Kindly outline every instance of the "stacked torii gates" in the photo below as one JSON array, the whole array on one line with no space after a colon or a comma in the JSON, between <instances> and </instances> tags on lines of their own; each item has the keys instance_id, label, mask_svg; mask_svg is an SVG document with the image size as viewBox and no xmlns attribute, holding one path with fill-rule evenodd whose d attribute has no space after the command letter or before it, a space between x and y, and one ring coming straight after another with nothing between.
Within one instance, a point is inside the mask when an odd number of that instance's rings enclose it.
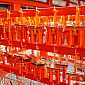
<instances>
[{"instance_id":1,"label":"stacked torii gates","mask_svg":"<svg viewBox=\"0 0 85 85\"><path fill-rule=\"evenodd\" d=\"M85 75L77 75L76 72L76 65L78 60L82 61L81 62L81 64L83 64L85 55L84 51L85 49L85 42L84 38L85 34L85 10L84 12L85 6L81 6L77 7L63 7L55 8L57 7L51 8L39 8L28 10L11 11L7 10L7 12L1 12L0 15L0 45L4 45L6 49L6 52L4 53L1 52L1 61L4 61L0 64L0 68L8 72L11 72L17 75L24 76L33 80L37 80L37 81L45 83L51 85L54 83L56 85L57 83L61 85L63 84L68 85L70 85L70 80L71 80L70 76L77 76L78 78L79 79L75 81L80 81L80 77L85 76ZM71 62L74 63L74 73L72 74L67 74L66 71L68 65L63 65L61 62L63 61L62 57L60 60L60 64L57 64L56 61L58 59L56 55L57 52L57 54L68 55L72 55L74 60L73 61L73 62L68 58L68 62ZM19 54L17 53L22 52L27 50L30 49L31 49L33 54L33 50L37 50L40 51L40 55L39 53L32 61L32 59L28 61L24 61L22 57L21 59L20 56L16 56L13 54ZM44 65L39 65L38 66L37 61L43 57L41 56L46 56L46 59L49 59L47 52L51 52L55 54L53 55L55 56L51 57L54 61L54 68L47 67ZM9 64L8 66L5 62L5 56L7 60ZM67 84L65 79L67 75L68 76L67 81L68 79L68 83ZM62 75L62 82L60 82L60 75L61 77ZM61 75L60 74L60 72L63 72L63 74ZM55 76L55 79L53 79L53 76ZM66 59L63 56L64 60ZM7 50L9 47L9 51ZM67 25L70 24L71 26ZM24 54L23 57L25 57ZM45 74L45 75L42 74L46 73ZM18 51L17 49L18 47Z\"/></svg>"}]
</instances>

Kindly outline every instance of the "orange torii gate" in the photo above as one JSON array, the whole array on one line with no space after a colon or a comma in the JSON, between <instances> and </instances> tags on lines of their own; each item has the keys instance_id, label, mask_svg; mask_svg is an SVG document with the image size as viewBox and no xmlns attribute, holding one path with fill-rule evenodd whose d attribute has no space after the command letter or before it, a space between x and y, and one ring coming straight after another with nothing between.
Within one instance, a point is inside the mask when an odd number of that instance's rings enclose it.
<instances>
[{"instance_id":1,"label":"orange torii gate","mask_svg":"<svg viewBox=\"0 0 85 85\"><path fill-rule=\"evenodd\" d=\"M0 45L5 45L3 46L9 47L9 52L7 52L6 50L6 54L1 56L2 58L3 63L0 64L0 68L3 68L4 71L11 72L10 71L16 74L21 76L25 75L26 77L31 79L34 80L38 79L38 81L51 85L54 83L56 85L56 83L62 84L67 85L68 85L64 80L66 77L66 73L65 69L67 68L67 65L64 69L64 66L60 65L57 66L57 68L61 68L62 69L57 69L55 68L56 64L55 62L56 60L56 53L64 55L64 54L69 55L73 55L74 57L74 71L76 74L76 65L77 57L80 56L84 57L85 56L84 51L85 44L84 43L84 37L85 33L84 28L85 24L84 23L85 14L84 10L85 6L82 6L78 7L70 7L64 8L66 7L59 8L53 7L55 8L47 8L45 9L37 8L33 10L29 10L11 11L7 11L7 13L0 13ZM40 52L40 54L36 56L34 60L32 61L24 61L21 56L14 56L14 52L18 54L18 52L23 52L25 49L25 51L28 49L35 50L39 50ZM49 58L47 54L47 52L51 52L54 53L54 57L52 58L54 61L54 68L48 68L43 65L39 66L38 64L37 66L37 60L38 60L43 57L41 56L44 55L47 59ZM63 81L62 83L60 81L60 72L63 72ZM67 26L67 21L73 22L73 26ZM4 56L6 56L8 61L9 65L6 65ZM57 79L53 79L53 76L57 77L55 78ZM46 73L46 75L41 75L44 73ZM56 80L58 80L59 81L55 83ZM8 53L11 53L11 55L7 54ZM60 27L57 25L60 24ZM23 55L24 57L26 56L24 55ZM57 74L58 76L58 77L56 76ZM11 49L14 48L13 50ZM57 70L59 71L55 71L56 70ZM70 14L70 18L69 16ZM18 51L17 49L18 47ZM13 61L12 59L13 57ZM58 72L58 74L56 73ZM70 11L71 10L73 11ZM63 13L64 12L66 13ZM82 24L79 24L80 23ZM80 27L81 26L83 27ZM50 82L47 82L48 81Z\"/></svg>"}]
</instances>

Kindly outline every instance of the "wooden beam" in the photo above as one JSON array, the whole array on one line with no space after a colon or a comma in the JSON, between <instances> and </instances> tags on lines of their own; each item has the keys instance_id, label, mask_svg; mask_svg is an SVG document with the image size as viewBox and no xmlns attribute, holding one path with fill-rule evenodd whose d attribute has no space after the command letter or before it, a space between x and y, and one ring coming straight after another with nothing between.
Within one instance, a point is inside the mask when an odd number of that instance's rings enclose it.
<instances>
[{"instance_id":1,"label":"wooden beam","mask_svg":"<svg viewBox=\"0 0 85 85\"><path fill-rule=\"evenodd\" d=\"M45 3L35 2L27 0L0 0L0 3L11 4L9 5L16 4L20 4L21 6L25 6L38 7L44 7L42 8L46 7L50 7L53 6Z\"/></svg>"}]
</instances>

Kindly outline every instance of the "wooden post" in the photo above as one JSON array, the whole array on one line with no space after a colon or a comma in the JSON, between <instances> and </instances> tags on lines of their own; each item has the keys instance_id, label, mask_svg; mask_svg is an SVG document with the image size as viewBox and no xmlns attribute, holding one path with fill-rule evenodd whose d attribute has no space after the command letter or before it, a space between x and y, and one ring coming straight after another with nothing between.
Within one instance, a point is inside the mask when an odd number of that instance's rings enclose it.
<instances>
[{"instance_id":1,"label":"wooden post","mask_svg":"<svg viewBox=\"0 0 85 85\"><path fill-rule=\"evenodd\" d=\"M54 68L56 68L55 63L56 65L56 48L54 46Z\"/></svg>"},{"instance_id":2,"label":"wooden post","mask_svg":"<svg viewBox=\"0 0 85 85\"><path fill-rule=\"evenodd\" d=\"M1 17L0 20L0 25L3 25L3 22Z\"/></svg>"},{"instance_id":3,"label":"wooden post","mask_svg":"<svg viewBox=\"0 0 85 85\"><path fill-rule=\"evenodd\" d=\"M69 6L70 2L70 0L67 0L66 6Z\"/></svg>"},{"instance_id":4,"label":"wooden post","mask_svg":"<svg viewBox=\"0 0 85 85\"><path fill-rule=\"evenodd\" d=\"M65 29L66 25L66 19L65 18L67 17L63 16L62 17L62 28Z\"/></svg>"},{"instance_id":5,"label":"wooden post","mask_svg":"<svg viewBox=\"0 0 85 85\"><path fill-rule=\"evenodd\" d=\"M57 44L58 46L61 45L61 35L60 37L61 34L59 28L57 31Z\"/></svg>"},{"instance_id":6,"label":"wooden post","mask_svg":"<svg viewBox=\"0 0 85 85\"><path fill-rule=\"evenodd\" d=\"M38 25L38 10L36 6L36 8L35 19L35 29Z\"/></svg>"},{"instance_id":7,"label":"wooden post","mask_svg":"<svg viewBox=\"0 0 85 85\"><path fill-rule=\"evenodd\" d=\"M85 47L85 40L83 40L84 44L84 49ZM84 37L85 35L85 29L84 31Z\"/></svg>"},{"instance_id":8,"label":"wooden post","mask_svg":"<svg viewBox=\"0 0 85 85\"><path fill-rule=\"evenodd\" d=\"M58 80L57 81L59 85L60 82L60 70L58 70L57 73L57 78Z\"/></svg>"},{"instance_id":9,"label":"wooden post","mask_svg":"<svg viewBox=\"0 0 85 85\"><path fill-rule=\"evenodd\" d=\"M76 65L77 61L77 55L76 50L75 48L75 52L74 61L74 73L76 74L77 69Z\"/></svg>"},{"instance_id":10,"label":"wooden post","mask_svg":"<svg viewBox=\"0 0 85 85\"><path fill-rule=\"evenodd\" d=\"M78 4L80 7L80 1L82 0L78 0Z\"/></svg>"},{"instance_id":11,"label":"wooden post","mask_svg":"<svg viewBox=\"0 0 85 85\"><path fill-rule=\"evenodd\" d=\"M54 11L53 9L54 13L53 21L54 23L54 27L56 27L56 24L57 20L56 22L57 18L56 20L57 16L57 12L59 12L55 9L55 5L54 7Z\"/></svg>"},{"instance_id":12,"label":"wooden post","mask_svg":"<svg viewBox=\"0 0 85 85\"><path fill-rule=\"evenodd\" d=\"M48 38L48 44L51 45L52 45L52 34L51 29L48 28L49 33Z\"/></svg>"},{"instance_id":13,"label":"wooden post","mask_svg":"<svg viewBox=\"0 0 85 85\"><path fill-rule=\"evenodd\" d=\"M79 42L80 42L79 46L82 47L83 45L84 37L83 39L84 35L84 30L80 29L82 30L78 30L80 31L80 38ZM79 36L79 35L78 34L78 36Z\"/></svg>"},{"instance_id":14,"label":"wooden post","mask_svg":"<svg viewBox=\"0 0 85 85\"><path fill-rule=\"evenodd\" d=\"M22 38L23 36L22 41L25 41L25 29L26 31L25 26L22 26Z\"/></svg>"},{"instance_id":15,"label":"wooden post","mask_svg":"<svg viewBox=\"0 0 85 85\"><path fill-rule=\"evenodd\" d=\"M52 0L48 0L48 3L51 7L52 3Z\"/></svg>"},{"instance_id":16,"label":"wooden post","mask_svg":"<svg viewBox=\"0 0 85 85\"><path fill-rule=\"evenodd\" d=\"M38 29L38 43L41 44L42 44L42 34L41 30L43 29Z\"/></svg>"},{"instance_id":17,"label":"wooden post","mask_svg":"<svg viewBox=\"0 0 85 85\"><path fill-rule=\"evenodd\" d=\"M32 28L30 32L31 34L31 43L34 43L34 33Z\"/></svg>"},{"instance_id":18,"label":"wooden post","mask_svg":"<svg viewBox=\"0 0 85 85\"><path fill-rule=\"evenodd\" d=\"M79 26L80 24L80 8L78 7L76 7L76 12L75 23L75 27Z\"/></svg>"},{"instance_id":19,"label":"wooden post","mask_svg":"<svg viewBox=\"0 0 85 85\"><path fill-rule=\"evenodd\" d=\"M6 31L5 26L5 22L4 20L3 27L3 36L6 40Z\"/></svg>"},{"instance_id":20,"label":"wooden post","mask_svg":"<svg viewBox=\"0 0 85 85\"><path fill-rule=\"evenodd\" d=\"M11 11L7 10L7 14L8 26L8 37L10 41L12 39L11 34L11 23L10 12Z\"/></svg>"},{"instance_id":21,"label":"wooden post","mask_svg":"<svg viewBox=\"0 0 85 85\"><path fill-rule=\"evenodd\" d=\"M68 74L68 85L71 85L71 76L72 75Z\"/></svg>"},{"instance_id":22,"label":"wooden post","mask_svg":"<svg viewBox=\"0 0 85 85\"><path fill-rule=\"evenodd\" d=\"M49 76L50 82L53 82L53 76L52 69L49 69Z\"/></svg>"},{"instance_id":23,"label":"wooden post","mask_svg":"<svg viewBox=\"0 0 85 85\"><path fill-rule=\"evenodd\" d=\"M73 45L73 41L72 36L73 38L72 34L73 36L72 31L71 29L69 33L70 34L69 41L69 46L72 46Z\"/></svg>"},{"instance_id":24,"label":"wooden post","mask_svg":"<svg viewBox=\"0 0 85 85\"><path fill-rule=\"evenodd\" d=\"M66 76L66 70L67 66L66 66L64 67L63 68L63 83L66 83L66 78L65 80Z\"/></svg>"}]
</instances>

